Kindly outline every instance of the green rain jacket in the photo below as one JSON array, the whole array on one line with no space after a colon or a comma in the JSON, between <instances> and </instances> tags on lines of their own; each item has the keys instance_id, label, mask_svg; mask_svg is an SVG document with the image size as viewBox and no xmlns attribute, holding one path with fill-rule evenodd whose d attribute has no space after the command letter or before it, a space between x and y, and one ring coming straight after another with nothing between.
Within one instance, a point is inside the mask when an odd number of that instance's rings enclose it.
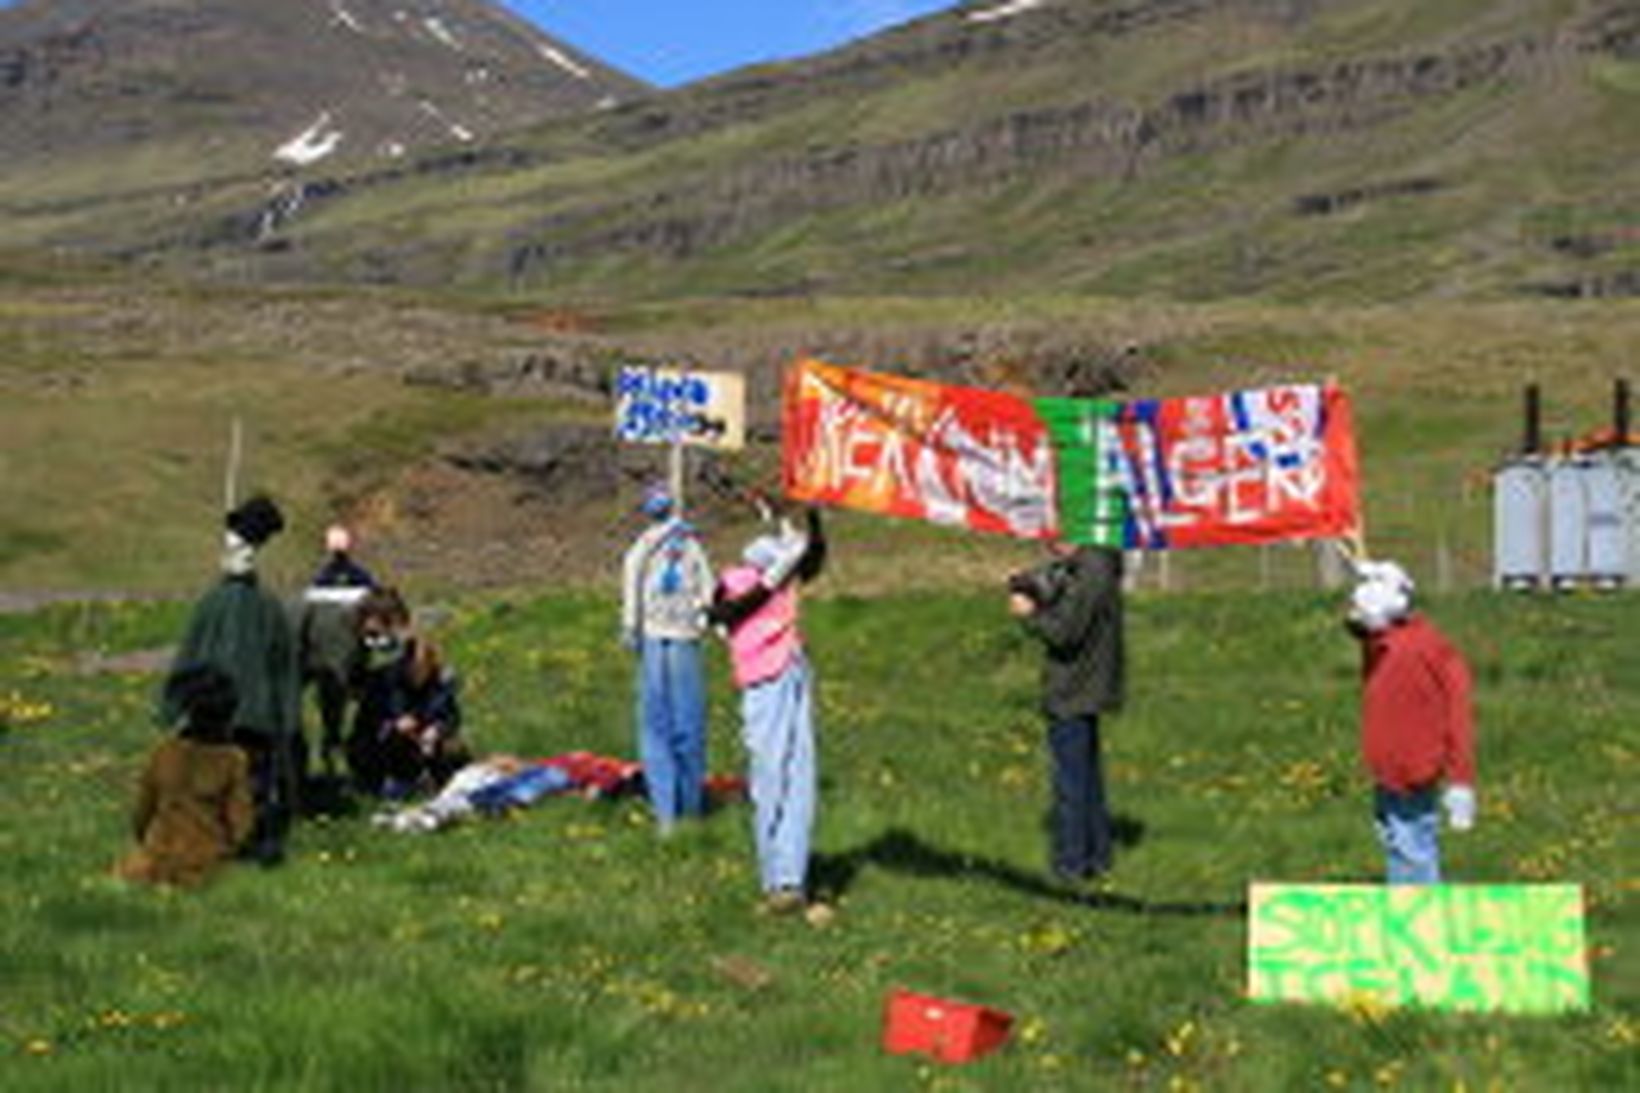
<instances>
[{"instance_id":1,"label":"green rain jacket","mask_svg":"<svg viewBox=\"0 0 1640 1093\"><path fill-rule=\"evenodd\" d=\"M254 575L225 577L196 603L172 670L191 664L213 663L233 678L239 697L234 727L278 739L287 739L299 731L300 685L296 638L286 608L276 597L261 588ZM163 726L174 726L184 713L173 699L162 693L159 713Z\"/></svg>"},{"instance_id":2,"label":"green rain jacket","mask_svg":"<svg viewBox=\"0 0 1640 1093\"><path fill-rule=\"evenodd\" d=\"M1025 623L1025 629L1041 642L1045 650L1042 707L1049 719L1058 720L1115 712L1122 705L1125 687L1125 660L1123 634L1122 555L1115 550L1083 546L1072 557L1052 562L1042 570L1042 583L1051 591Z\"/></svg>"}]
</instances>

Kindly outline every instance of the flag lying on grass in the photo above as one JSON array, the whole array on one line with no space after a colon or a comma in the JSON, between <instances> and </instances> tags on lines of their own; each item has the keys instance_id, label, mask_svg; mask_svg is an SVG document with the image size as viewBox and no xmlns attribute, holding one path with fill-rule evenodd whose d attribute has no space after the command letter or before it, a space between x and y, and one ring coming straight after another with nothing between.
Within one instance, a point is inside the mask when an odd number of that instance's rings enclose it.
<instances>
[{"instance_id":1,"label":"flag lying on grass","mask_svg":"<svg viewBox=\"0 0 1640 1093\"><path fill-rule=\"evenodd\" d=\"M800 360L786 374L783 408L783 476L786 493L795 499L1029 538L1056 538L1122 548L1163 549L1345 536L1359 529L1358 466L1348 397L1337 386L1292 385L1166 400L1034 399Z\"/></svg>"}]
</instances>

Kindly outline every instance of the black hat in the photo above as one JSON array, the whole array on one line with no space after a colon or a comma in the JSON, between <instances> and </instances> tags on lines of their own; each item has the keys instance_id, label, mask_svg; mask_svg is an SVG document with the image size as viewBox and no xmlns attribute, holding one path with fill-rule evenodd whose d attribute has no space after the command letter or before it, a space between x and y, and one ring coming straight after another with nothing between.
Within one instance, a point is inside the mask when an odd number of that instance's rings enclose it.
<instances>
[{"instance_id":1,"label":"black hat","mask_svg":"<svg viewBox=\"0 0 1640 1093\"><path fill-rule=\"evenodd\" d=\"M271 499L264 495L256 495L228 513L225 520L226 527L253 547L259 547L284 528L285 524L282 513Z\"/></svg>"}]
</instances>

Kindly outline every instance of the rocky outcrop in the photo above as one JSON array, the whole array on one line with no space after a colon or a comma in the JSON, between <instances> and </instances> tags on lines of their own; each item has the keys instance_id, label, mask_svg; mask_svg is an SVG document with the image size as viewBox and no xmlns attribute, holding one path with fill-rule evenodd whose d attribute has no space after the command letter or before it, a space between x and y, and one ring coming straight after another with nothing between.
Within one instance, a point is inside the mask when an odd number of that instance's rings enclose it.
<instances>
[{"instance_id":1,"label":"rocky outcrop","mask_svg":"<svg viewBox=\"0 0 1640 1093\"><path fill-rule=\"evenodd\" d=\"M1523 36L1439 52L1347 60L1319 67L1271 69L1239 74L1177 91L1149 107L1105 99L1025 111L908 141L868 146L827 147L735 169L621 202L586 206L539 221L505 256L505 275L514 283L529 281L563 263L613 251L654 253L681 260L798 216L833 208L941 194L1057 172L1082 177L1132 179L1168 159L1285 137L1318 136L1382 124L1430 100L1453 96L1478 86L1531 78L1552 61L1559 46L1543 36ZM1357 197L1363 201L1376 193L1369 184Z\"/></svg>"},{"instance_id":2,"label":"rocky outcrop","mask_svg":"<svg viewBox=\"0 0 1640 1093\"><path fill-rule=\"evenodd\" d=\"M1526 286L1526 292L1551 298L1576 300L1621 299L1640 297L1640 269L1625 269L1604 273L1587 273L1571 277L1534 283Z\"/></svg>"},{"instance_id":3,"label":"rocky outcrop","mask_svg":"<svg viewBox=\"0 0 1640 1093\"><path fill-rule=\"evenodd\" d=\"M94 69L107 59L107 51L101 38L93 27L81 26L70 30L50 34L33 43L15 45L0 50L0 90L16 97L26 92L45 89L59 82L65 74L77 69Z\"/></svg>"},{"instance_id":4,"label":"rocky outcrop","mask_svg":"<svg viewBox=\"0 0 1640 1093\"><path fill-rule=\"evenodd\" d=\"M486 360L470 360L451 365L444 364L420 366L406 373L406 383L498 397L547 397L590 404L608 404L612 393L612 375L623 358L606 346L573 343L549 344L536 348L511 350Z\"/></svg>"},{"instance_id":5,"label":"rocky outcrop","mask_svg":"<svg viewBox=\"0 0 1640 1093\"><path fill-rule=\"evenodd\" d=\"M1362 204L1395 197L1424 196L1438 192L1446 187L1446 183L1437 178L1417 177L1376 182L1332 192L1299 195L1293 202L1294 211L1301 216L1325 216L1343 212Z\"/></svg>"}]
</instances>

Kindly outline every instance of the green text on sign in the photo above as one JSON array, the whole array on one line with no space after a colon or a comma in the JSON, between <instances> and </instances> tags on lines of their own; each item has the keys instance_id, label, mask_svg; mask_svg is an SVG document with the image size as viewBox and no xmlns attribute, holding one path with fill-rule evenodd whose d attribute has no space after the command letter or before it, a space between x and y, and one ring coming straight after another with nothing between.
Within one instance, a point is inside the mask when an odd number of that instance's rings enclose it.
<instances>
[{"instance_id":1,"label":"green text on sign","mask_svg":"<svg viewBox=\"0 0 1640 1093\"><path fill-rule=\"evenodd\" d=\"M1253 1000L1371 1004L1545 1014L1589 1008L1589 988L1581 886L1573 885L1472 886L1450 885L1254 885L1249 892L1248 994Z\"/></svg>"}]
</instances>

